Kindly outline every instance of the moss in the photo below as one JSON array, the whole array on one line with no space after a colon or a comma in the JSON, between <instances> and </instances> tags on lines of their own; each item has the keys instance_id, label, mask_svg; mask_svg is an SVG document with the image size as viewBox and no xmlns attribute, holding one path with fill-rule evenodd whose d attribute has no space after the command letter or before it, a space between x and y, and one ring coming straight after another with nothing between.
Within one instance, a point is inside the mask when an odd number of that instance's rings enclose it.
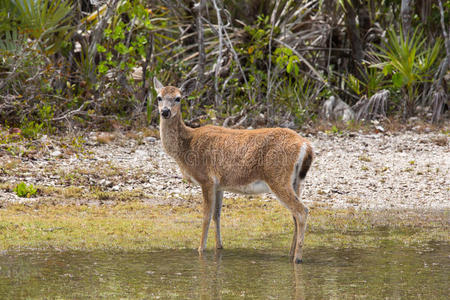
<instances>
[{"instance_id":1,"label":"moss","mask_svg":"<svg viewBox=\"0 0 450 300\"><path fill-rule=\"evenodd\" d=\"M0 250L22 249L27 248L74 250L144 250L168 248L175 249L189 248L195 249L199 241L201 230L201 208L200 204L189 207L182 206L150 205L135 200L108 205L54 205L47 202L8 205L0 210ZM305 248L331 247L338 248L355 247L360 248L381 246L385 243L393 242L404 245L423 245L433 241L449 241L448 232L448 212L390 211L371 211L337 210L322 208L313 208L309 217L305 244ZM293 224L292 219L287 210L274 201L268 201L261 198L249 199L245 198L225 199L222 220L222 231L224 247L228 249L249 248L278 250L283 253L288 251L292 236ZM207 247L214 247L214 227L212 223Z\"/></svg>"},{"instance_id":2,"label":"moss","mask_svg":"<svg viewBox=\"0 0 450 300\"><path fill-rule=\"evenodd\" d=\"M98 186L92 186L88 188L81 186L69 186L65 187L36 185L37 193L41 198L37 199L38 204L52 203L52 205L58 204L61 205L73 204L74 199L78 202L95 202L109 200L116 202L136 201L150 198L142 189L136 189L129 191L126 190L122 191L111 191L105 190ZM15 186L14 184L8 183L0 183L0 190L3 190L7 192L12 192ZM5 206L12 205L9 203L4 203Z\"/></svg>"}]
</instances>

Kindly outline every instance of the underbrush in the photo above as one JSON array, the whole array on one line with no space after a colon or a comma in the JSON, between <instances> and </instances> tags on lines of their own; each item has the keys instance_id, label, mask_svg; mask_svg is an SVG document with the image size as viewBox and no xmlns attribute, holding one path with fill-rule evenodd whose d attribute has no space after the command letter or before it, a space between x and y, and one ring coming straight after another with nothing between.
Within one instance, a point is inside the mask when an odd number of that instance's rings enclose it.
<instances>
[{"instance_id":1,"label":"underbrush","mask_svg":"<svg viewBox=\"0 0 450 300\"><path fill-rule=\"evenodd\" d=\"M327 4L320 1L246 1L242 4L217 0L218 7L209 2L199 8L185 0L169 6L166 1L114 0L98 7L88 1L83 2L28 0L20 2L7 0L0 3L0 125L21 129L23 137L34 138L41 133L46 134L78 128L109 130L119 127L139 127L159 122L154 91L151 85L152 77L157 76L165 85L178 85L189 79L194 83L193 92L184 99L183 118L190 124L196 126L210 122L234 127L282 126L299 129L314 123L320 117L322 104L332 96L343 101L355 110L357 120L401 116L404 123L407 118L418 116L429 122L438 123L447 117L448 80L445 50L440 19L448 19L448 11L434 4L427 8L428 16L415 12L409 35L397 23L401 5L397 2L368 5L360 3L356 14L345 0ZM366 25L348 26L364 16ZM372 98L382 91L388 98ZM324 20L312 26L310 20Z\"/></svg>"}]
</instances>

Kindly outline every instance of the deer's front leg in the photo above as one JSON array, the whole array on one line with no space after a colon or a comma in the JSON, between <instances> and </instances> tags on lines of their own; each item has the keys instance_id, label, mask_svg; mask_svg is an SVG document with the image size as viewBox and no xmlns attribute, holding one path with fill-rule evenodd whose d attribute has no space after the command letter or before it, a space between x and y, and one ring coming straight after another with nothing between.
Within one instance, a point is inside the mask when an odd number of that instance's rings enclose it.
<instances>
[{"instance_id":1,"label":"deer's front leg","mask_svg":"<svg viewBox=\"0 0 450 300\"><path fill-rule=\"evenodd\" d=\"M215 189L213 185L202 185L203 201L203 212L202 231L202 235L199 248L198 247L198 251L201 255L206 247L207 238L208 234L209 227L214 207L215 207L215 200L216 196Z\"/></svg>"}]
</instances>

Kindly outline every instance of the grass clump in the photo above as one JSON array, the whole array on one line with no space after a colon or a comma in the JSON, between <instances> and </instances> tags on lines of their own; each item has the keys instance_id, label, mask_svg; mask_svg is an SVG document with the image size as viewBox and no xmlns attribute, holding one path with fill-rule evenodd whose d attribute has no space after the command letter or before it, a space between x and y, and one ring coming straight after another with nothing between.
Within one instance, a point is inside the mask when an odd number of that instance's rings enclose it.
<instances>
[{"instance_id":1,"label":"grass clump","mask_svg":"<svg viewBox=\"0 0 450 300\"><path fill-rule=\"evenodd\" d=\"M372 160L369 156L363 155L362 155L358 157L358 160L365 162L371 162Z\"/></svg>"}]
</instances>

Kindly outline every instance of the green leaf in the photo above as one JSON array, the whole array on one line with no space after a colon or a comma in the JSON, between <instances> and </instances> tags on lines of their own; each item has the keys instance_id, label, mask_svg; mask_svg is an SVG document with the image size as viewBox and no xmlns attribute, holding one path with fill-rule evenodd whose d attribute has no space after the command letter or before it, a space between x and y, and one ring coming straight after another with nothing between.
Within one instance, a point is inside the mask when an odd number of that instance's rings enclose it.
<instances>
[{"instance_id":1,"label":"green leaf","mask_svg":"<svg viewBox=\"0 0 450 300\"><path fill-rule=\"evenodd\" d=\"M146 29L151 30L153 30L157 28L151 23L150 19L146 19L145 21L144 19L144 25Z\"/></svg>"},{"instance_id":2,"label":"green leaf","mask_svg":"<svg viewBox=\"0 0 450 300\"><path fill-rule=\"evenodd\" d=\"M283 47L283 51L287 56L291 56L293 53L291 49L285 47L284 49Z\"/></svg>"},{"instance_id":3,"label":"green leaf","mask_svg":"<svg viewBox=\"0 0 450 300\"><path fill-rule=\"evenodd\" d=\"M121 42L117 44L114 47L114 49L120 53L122 55L124 55L128 53L129 51L127 47Z\"/></svg>"},{"instance_id":4,"label":"green leaf","mask_svg":"<svg viewBox=\"0 0 450 300\"><path fill-rule=\"evenodd\" d=\"M298 57L294 55L294 56L289 57L289 61L286 69L287 73L291 73L294 66L295 64L296 66L296 61L298 61Z\"/></svg>"},{"instance_id":5,"label":"green leaf","mask_svg":"<svg viewBox=\"0 0 450 300\"><path fill-rule=\"evenodd\" d=\"M287 65L286 70L288 74L290 74L292 70L293 66L293 64L291 60L290 60L288 64Z\"/></svg>"},{"instance_id":6,"label":"green leaf","mask_svg":"<svg viewBox=\"0 0 450 300\"><path fill-rule=\"evenodd\" d=\"M383 73L385 77L386 76L392 72L392 66L388 64L386 64L383 69Z\"/></svg>"},{"instance_id":7,"label":"green leaf","mask_svg":"<svg viewBox=\"0 0 450 300\"><path fill-rule=\"evenodd\" d=\"M99 73L101 74L105 74L108 70L108 66L107 66L105 61L104 61L100 62L100 63L97 68Z\"/></svg>"},{"instance_id":8,"label":"green leaf","mask_svg":"<svg viewBox=\"0 0 450 300\"><path fill-rule=\"evenodd\" d=\"M100 53L106 52L107 50L106 48L99 44L97 44L97 51Z\"/></svg>"},{"instance_id":9,"label":"green leaf","mask_svg":"<svg viewBox=\"0 0 450 300\"><path fill-rule=\"evenodd\" d=\"M147 44L147 38L144 36L137 36L136 38L136 42L141 45Z\"/></svg>"},{"instance_id":10,"label":"green leaf","mask_svg":"<svg viewBox=\"0 0 450 300\"><path fill-rule=\"evenodd\" d=\"M296 76L299 76L299 68L298 64L295 64L294 67L294 72Z\"/></svg>"},{"instance_id":11,"label":"green leaf","mask_svg":"<svg viewBox=\"0 0 450 300\"><path fill-rule=\"evenodd\" d=\"M108 38L111 36L112 32L112 30L108 28L107 27L104 31L104 35L107 39Z\"/></svg>"},{"instance_id":12,"label":"green leaf","mask_svg":"<svg viewBox=\"0 0 450 300\"><path fill-rule=\"evenodd\" d=\"M393 85L398 88L402 87L403 85L404 79L402 74L400 73L395 73L394 75L393 73L392 79Z\"/></svg>"}]
</instances>

